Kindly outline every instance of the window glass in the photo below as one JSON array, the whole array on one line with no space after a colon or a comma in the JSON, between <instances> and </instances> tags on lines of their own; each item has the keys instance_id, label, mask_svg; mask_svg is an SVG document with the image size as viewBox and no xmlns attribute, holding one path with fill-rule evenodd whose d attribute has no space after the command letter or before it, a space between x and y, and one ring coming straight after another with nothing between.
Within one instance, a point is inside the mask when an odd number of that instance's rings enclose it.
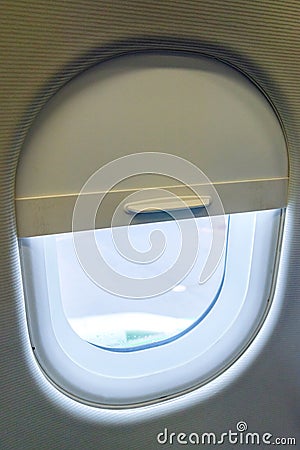
<instances>
[{"instance_id":1,"label":"window glass","mask_svg":"<svg viewBox=\"0 0 300 450\"><path fill-rule=\"evenodd\" d=\"M217 269L205 283L200 284L199 277L210 252L212 237L210 218L196 218L199 238L199 246L196 258L188 274L168 291L149 298L124 298L106 291L93 282L78 261L71 233L44 237L46 244L46 258L52 258L48 267L53 267L53 283L58 283L63 308L68 321L74 331L83 339L95 345L117 351L130 351L165 343L180 336L203 320L217 301L224 278L226 252L225 248ZM111 229L95 230L95 236L97 245L107 263L114 269L126 277L143 279L152 278L168 270L180 256L181 243L179 231L176 221L169 221L128 226L129 240L138 252L146 252L150 247L149 237L151 233L158 230L164 234L166 241L163 251L158 258L148 264L138 263L129 261L121 255L115 245ZM123 232L122 227L117 227L113 233ZM228 216L224 226L229 227ZM190 242L191 247L196 244ZM54 276L58 273L58 279Z\"/></svg>"}]
</instances>

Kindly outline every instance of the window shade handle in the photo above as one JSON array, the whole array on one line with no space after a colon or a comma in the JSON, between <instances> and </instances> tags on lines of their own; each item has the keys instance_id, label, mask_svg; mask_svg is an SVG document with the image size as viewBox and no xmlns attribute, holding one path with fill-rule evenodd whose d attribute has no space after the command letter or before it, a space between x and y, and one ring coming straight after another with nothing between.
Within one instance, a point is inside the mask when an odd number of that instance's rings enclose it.
<instances>
[{"instance_id":1,"label":"window shade handle","mask_svg":"<svg viewBox=\"0 0 300 450\"><path fill-rule=\"evenodd\" d=\"M149 199L124 204L124 209L127 213L131 214L150 213L167 212L176 211L183 211L187 209L203 208L208 207L211 203L211 197L207 196L200 197L196 196L183 196L179 198L177 197L165 197Z\"/></svg>"}]
</instances>

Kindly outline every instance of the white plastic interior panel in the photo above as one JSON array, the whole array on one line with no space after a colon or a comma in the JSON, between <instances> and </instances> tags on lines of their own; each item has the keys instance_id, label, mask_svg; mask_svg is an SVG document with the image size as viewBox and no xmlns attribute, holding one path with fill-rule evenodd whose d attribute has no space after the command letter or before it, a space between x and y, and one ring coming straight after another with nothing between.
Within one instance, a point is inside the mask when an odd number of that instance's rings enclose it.
<instances>
[{"instance_id":1,"label":"white plastic interior panel","mask_svg":"<svg viewBox=\"0 0 300 450\"><path fill-rule=\"evenodd\" d=\"M19 236L31 236L70 232L75 201L83 185L95 171L114 159L137 152L159 152L182 157L199 167L214 185L222 201L226 213L282 208L286 205L287 191L288 163L285 138L274 110L260 90L240 72L225 64L212 58L171 53L159 54L139 54L119 57L89 69L65 85L48 103L39 115L27 138L22 150L16 180L16 211ZM165 176L144 173L121 181L108 193L104 207L96 222L96 228L105 228L110 226L111 217L116 207L131 191L156 187L168 187L179 197L192 195L190 190L175 180ZM126 211L117 225L126 225ZM202 196L208 196L205 183L202 187ZM100 182L97 188L100 192L103 188ZM206 205L209 213L211 205Z\"/></svg>"},{"instance_id":2,"label":"white plastic interior panel","mask_svg":"<svg viewBox=\"0 0 300 450\"><path fill-rule=\"evenodd\" d=\"M247 347L256 334L267 312L272 295L271 290L275 271L281 219L281 209L234 214L225 216L226 245L217 269L205 283L199 283L199 274L207 257L212 237L209 217L195 219L201 237L196 260L188 274L171 289L160 295L141 299L120 297L96 286L81 266L75 253L72 233L20 238L20 251L31 342L38 362L49 379L61 390L71 396L89 404L123 407L173 396L207 382L225 370ZM161 230L170 239L162 257L147 265L124 262L114 247L111 229L95 230L98 246L109 264L128 277L145 279L166 270L177 256L181 246L175 220L130 226L129 231L136 247L145 252L149 234L155 229Z\"/></svg>"}]
</instances>

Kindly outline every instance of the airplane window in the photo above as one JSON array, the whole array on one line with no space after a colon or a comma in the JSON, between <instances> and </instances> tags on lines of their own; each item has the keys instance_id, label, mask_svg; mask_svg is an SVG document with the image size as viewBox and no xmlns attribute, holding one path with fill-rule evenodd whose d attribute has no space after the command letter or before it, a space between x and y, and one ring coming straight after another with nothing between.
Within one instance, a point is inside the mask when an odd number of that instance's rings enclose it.
<instances>
[{"instance_id":1,"label":"airplane window","mask_svg":"<svg viewBox=\"0 0 300 450\"><path fill-rule=\"evenodd\" d=\"M58 90L38 114L24 142L16 174L16 213L22 274L29 335L36 360L49 380L64 393L85 403L104 407L123 407L157 401L183 393L201 386L220 375L243 354L259 331L269 310L274 292L288 188L288 164L286 140L278 115L262 91L247 76L225 62L203 55L170 51L119 56L98 64L79 74Z\"/></svg>"}]
</instances>

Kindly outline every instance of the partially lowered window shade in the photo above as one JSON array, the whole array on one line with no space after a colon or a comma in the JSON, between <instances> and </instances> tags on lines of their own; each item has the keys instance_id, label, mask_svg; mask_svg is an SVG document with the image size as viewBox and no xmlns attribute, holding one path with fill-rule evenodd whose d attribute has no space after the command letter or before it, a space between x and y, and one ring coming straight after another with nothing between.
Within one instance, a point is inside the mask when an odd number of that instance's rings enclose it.
<instances>
[{"instance_id":1,"label":"partially lowered window shade","mask_svg":"<svg viewBox=\"0 0 300 450\"><path fill-rule=\"evenodd\" d=\"M16 211L19 237L71 232L72 228L72 215L77 197L87 179L98 169L114 159L138 152L158 152L183 157L201 169L213 184L219 195L226 213L266 210L286 206L287 198L288 163L285 139L278 119L272 107L257 87L238 71L219 61L206 57L173 54L167 53L123 56L91 68L68 83L49 101L37 118L24 144L17 172L16 187ZM169 177L147 172L146 166L145 173L122 180L107 194L96 219L95 228L109 227L115 208L132 192L160 187L171 191L181 199L192 195L190 188ZM119 215L119 226L127 224L127 211ZM207 184L200 183L201 196L207 197ZM143 215L142 223L162 219ZM85 193L92 196L105 188L99 183L96 192ZM206 204L208 215L213 205ZM198 211L199 215L205 212L205 208Z\"/></svg>"}]
</instances>

